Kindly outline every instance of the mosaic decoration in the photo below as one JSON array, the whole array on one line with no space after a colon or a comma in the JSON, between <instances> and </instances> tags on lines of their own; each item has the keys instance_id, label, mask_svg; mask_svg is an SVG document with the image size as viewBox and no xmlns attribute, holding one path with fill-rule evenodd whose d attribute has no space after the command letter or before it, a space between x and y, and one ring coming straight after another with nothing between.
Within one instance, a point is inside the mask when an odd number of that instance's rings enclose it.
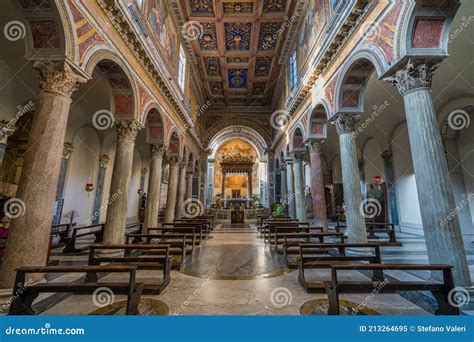
<instances>
[{"instance_id":1,"label":"mosaic decoration","mask_svg":"<svg viewBox=\"0 0 474 342\"><path fill-rule=\"evenodd\" d=\"M35 49L43 49L60 48L60 40L59 35L56 24L55 20L33 20L29 22L31 31L33 38L33 45Z\"/></svg>"},{"instance_id":2,"label":"mosaic decoration","mask_svg":"<svg viewBox=\"0 0 474 342\"><path fill-rule=\"evenodd\" d=\"M238 64L247 63L249 62L249 58L247 57L227 57L227 63L232 64Z\"/></svg>"},{"instance_id":3,"label":"mosaic decoration","mask_svg":"<svg viewBox=\"0 0 474 342\"><path fill-rule=\"evenodd\" d=\"M219 58L217 57L208 57L204 58L204 63L207 76L220 76L220 67Z\"/></svg>"},{"instance_id":4,"label":"mosaic decoration","mask_svg":"<svg viewBox=\"0 0 474 342\"><path fill-rule=\"evenodd\" d=\"M199 15L212 16L214 15L213 2L212 0L190 0L189 3L192 15Z\"/></svg>"},{"instance_id":5,"label":"mosaic decoration","mask_svg":"<svg viewBox=\"0 0 474 342\"><path fill-rule=\"evenodd\" d=\"M224 14L251 14L253 11L253 3L251 2L224 2L223 5L223 10Z\"/></svg>"},{"instance_id":6,"label":"mosaic decoration","mask_svg":"<svg viewBox=\"0 0 474 342\"><path fill-rule=\"evenodd\" d=\"M256 58L255 73L255 77L265 77L269 76L272 64L273 57L258 57Z\"/></svg>"},{"instance_id":7,"label":"mosaic decoration","mask_svg":"<svg viewBox=\"0 0 474 342\"><path fill-rule=\"evenodd\" d=\"M262 95L265 91L266 83L264 82L256 82L258 83L254 83L252 89L252 95Z\"/></svg>"},{"instance_id":8,"label":"mosaic decoration","mask_svg":"<svg viewBox=\"0 0 474 342\"><path fill-rule=\"evenodd\" d=\"M264 0L263 5L263 12L266 13L270 13L275 12L280 13L285 11L287 0Z\"/></svg>"},{"instance_id":9,"label":"mosaic decoration","mask_svg":"<svg viewBox=\"0 0 474 342\"><path fill-rule=\"evenodd\" d=\"M216 51L217 49L217 40L216 29L215 24L209 23L201 23L203 29L203 33L201 38L199 39L199 43L201 50L210 51Z\"/></svg>"},{"instance_id":10,"label":"mosaic decoration","mask_svg":"<svg viewBox=\"0 0 474 342\"><path fill-rule=\"evenodd\" d=\"M246 88L247 86L248 69L229 69L228 72L228 76L229 88L239 89L242 88Z\"/></svg>"},{"instance_id":11,"label":"mosaic decoration","mask_svg":"<svg viewBox=\"0 0 474 342\"><path fill-rule=\"evenodd\" d=\"M252 23L225 23L224 26L225 31L225 35L226 51L246 51L250 49Z\"/></svg>"},{"instance_id":12,"label":"mosaic decoration","mask_svg":"<svg viewBox=\"0 0 474 342\"><path fill-rule=\"evenodd\" d=\"M209 86L210 90L213 95L223 95L223 83L221 82L209 82Z\"/></svg>"},{"instance_id":13,"label":"mosaic decoration","mask_svg":"<svg viewBox=\"0 0 474 342\"><path fill-rule=\"evenodd\" d=\"M175 26L165 1L150 1L151 7L149 9L149 13L148 21L157 40L161 51L163 52L165 58L172 67L174 69L176 69L178 60L177 56L178 46L178 37Z\"/></svg>"},{"instance_id":14,"label":"mosaic decoration","mask_svg":"<svg viewBox=\"0 0 474 342\"><path fill-rule=\"evenodd\" d=\"M274 50L277 44L279 36L278 32L282 23L270 22L266 23L261 23L258 41L258 50L265 51L269 51Z\"/></svg>"}]
</instances>

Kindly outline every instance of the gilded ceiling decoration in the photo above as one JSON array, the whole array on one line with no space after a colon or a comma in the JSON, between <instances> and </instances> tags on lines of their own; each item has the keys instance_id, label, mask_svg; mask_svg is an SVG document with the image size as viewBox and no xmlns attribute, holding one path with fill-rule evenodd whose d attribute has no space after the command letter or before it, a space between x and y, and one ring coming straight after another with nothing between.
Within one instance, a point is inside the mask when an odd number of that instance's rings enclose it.
<instances>
[{"instance_id":1,"label":"gilded ceiling decoration","mask_svg":"<svg viewBox=\"0 0 474 342\"><path fill-rule=\"evenodd\" d=\"M240 1L222 0L181 0L181 17L187 22L197 22L202 28L199 38L189 42L196 56L198 61L196 70L207 96L216 106L270 106L276 83L282 69L278 62L280 54L287 38L288 18L294 15L296 0L244 0Z\"/></svg>"}]
</instances>

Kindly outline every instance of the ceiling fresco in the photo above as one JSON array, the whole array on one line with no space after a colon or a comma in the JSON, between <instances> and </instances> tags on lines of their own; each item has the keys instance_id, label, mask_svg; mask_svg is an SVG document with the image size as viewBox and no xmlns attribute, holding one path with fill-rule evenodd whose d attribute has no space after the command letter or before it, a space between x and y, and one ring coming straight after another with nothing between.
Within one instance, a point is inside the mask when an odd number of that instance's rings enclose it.
<instances>
[{"instance_id":1,"label":"ceiling fresco","mask_svg":"<svg viewBox=\"0 0 474 342\"><path fill-rule=\"evenodd\" d=\"M278 63L278 56L282 49L287 35L286 24L293 14L296 0L248 0L240 1L218 0L181 0L182 17L188 22L196 22L201 25L202 33L199 38L191 42L198 61L197 68L203 88L208 98L216 104L228 106L267 106L271 104L272 94L281 69Z\"/></svg>"}]
</instances>

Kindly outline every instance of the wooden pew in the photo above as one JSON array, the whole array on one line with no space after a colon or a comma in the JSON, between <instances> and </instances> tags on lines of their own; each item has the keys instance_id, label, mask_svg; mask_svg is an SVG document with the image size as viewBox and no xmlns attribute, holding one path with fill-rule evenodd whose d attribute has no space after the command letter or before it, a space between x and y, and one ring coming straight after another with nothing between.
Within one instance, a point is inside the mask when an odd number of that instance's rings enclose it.
<instances>
[{"instance_id":1,"label":"wooden pew","mask_svg":"<svg viewBox=\"0 0 474 342\"><path fill-rule=\"evenodd\" d=\"M199 222L204 230L203 232L205 236L209 234L211 230L211 226L209 220L205 219L198 218L195 218L191 219L180 219L174 220L174 223L177 224L199 224Z\"/></svg>"},{"instance_id":2,"label":"wooden pew","mask_svg":"<svg viewBox=\"0 0 474 342\"><path fill-rule=\"evenodd\" d=\"M449 300L449 293L455 288L451 265L434 265L406 264L347 264L345 265L332 265L331 281L324 281L325 288L329 301L328 315L339 315L339 295L346 293L373 293L376 289L378 293L396 293L400 291L431 291L438 304L438 308L435 314L446 315L459 315L459 308L450 305ZM380 279L376 281L347 281L338 279L338 271L377 271L382 272L386 270L432 271L439 271L443 273L443 283L431 281L409 281L387 280Z\"/></svg>"},{"instance_id":3,"label":"wooden pew","mask_svg":"<svg viewBox=\"0 0 474 342\"><path fill-rule=\"evenodd\" d=\"M170 246L169 254L173 256L178 256L180 257L179 261L176 265L178 268L186 258L187 254L192 254L195 244L195 238L194 233L190 235L186 233L166 233L162 234L126 234L126 244L130 244L137 240L141 241L141 244L164 244Z\"/></svg>"},{"instance_id":4,"label":"wooden pew","mask_svg":"<svg viewBox=\"0 0 474 342\"><path fill-rule=\"evenodd\" d=\"M380 244L374 243L361 244L351 243L331 243L313 244L300 244L300 256L298 262L299 275L298 278L300 284L305 289L307 293L325 293L326 289L323 282L307 282L305 278L305 270L310 269L330 269L333 265L338 263L359 262L368 262L372 264L381 264ZM346 255L346 248L361 249L373 249L373 253L369 253L361 255ZM372 279L382 279L382 274L375 269ZM334 250L338 250L338 254L330 253Z\"/></svg>"},{"instance_id":5,"label":"wooden pew","mask_svg":"<svg viewBox=\"0 0 474 342\"><path fill-rule=\"evenodd\" d=\"M125 265L131 264L136 266L138 270L163 270L163 280L159 283L145 283L143 287L143 293L156 295L163 292L170 282L170 274L172 262L169 251L170 245L142 245L132 244L130 245L94 245L90 246L88 264L94 266L98 266L104 263L110 264ZM88 272L86 276L86 281L97 281L97 274L94 272ZM97 251L102 252L110 251L114 254L104 256L102 255L95 255ZM116 253L121 250L123 251L123 256L116 256ZM139 253L132 253L134 252L141 252Z\"/></svg>"},{"instance_id":6,"label":"wooden pew","mask_svg":"<svg viewBox=\"0 0 474 342\"><path fill-rule=\"evenodd\" d=\"M284 238L285 234L299 234L310 233L314 232L323 233L323 227L311 227L308 225L297 225L293 226L274 226L273 237L271 242L274 248L278 250L278 246Z\"/></svg>"},{"instance_id":7,"label":"wooden pew","mask_svg":"<svg viewBox=\"0 0 474 342\"><path fill-rule=\"evenodd\" d=\"M367 238L370 240L380 239L375 233L380 233L387 234L388 238L388 241L381 241L382 244L386 246L402 246L402 243L398 242L396 236L395 229L395 225L391 223L384 223L369 221L365 221L368 235ZM346 221L337 221L335 228L336 232L347 229Z\"/></svg>"},{"instance_id":8,"label":"wooden pew","mask_svg":"<svg viewBox=\"0 0 474 342\"><path fill-rule=\"evenodd\" d=\"M137 315L139 300L143 290L143 283L136 283L136 266L42 266L35 266L33 267L24 267L17 269L15 284L13 300L10 306L9 315L34 315L35 313L32 307L33 302L40 293L71 293L81 295L85 294L92 295L97 288L105 287L110 289L115 294L127 295L127 302L126 315ZM26 274L39 273L86 273L89 272L129 273L129 280L127 283L105 282L97 282L97 281L81 283L63 282L56 282L40 283L26 287L25 285Z\"/></svg>"},{"instance_id":9,"label":"wooden pew","mask_svg":"<svg viewBox=\"0 0 474 342\"><path fill-rule=\"evenodd\" d=\"M76 223L70 224L72 223L69 223L65 224L51 225L51 234L54 238L54 236L58 236L60 238L59 243L66 243L66 241L70 234L71 230L76 224Z\"/></svg>"},{"instance_id":10,"label":"wooden pew","mask_svg":"<svg viewBox=\"0 0 474 342\"><path fill-rule=\"evenodd\" d=\"M258 232L260 233L259 237L262 237L266 239L266 235L268 234L270 225L271 224L275 222L287 222L291 223L298 222L298 220L296 219L292 219L289 217L278 217L269 216L271 217L263 218L261 219L261 223L257 228Z\"/></svg>"},{"instance_id":11,"label":"wooden pew","mask_svg":"<svg viewBox=\"0 0 474 342\"><path fill-rule=\"evenodd\" d=\"M103 234L105 223L101 224L92 225L88 226L80 227L73 229L72 236L68 238L65 245L63 249L63 253L79 253L83 250L75 248L76 240L82 238L86 236L95 235L94 243L102 242L103 238Z\"/></svg>"},{"instance_id":12,"label":"wooden pew","mask_svg":"<svg viewBox=\"0 0 474 342\"><path fill-rule=\"evenodd\" d=\"M344 233L319 232L317 233L307 232L309 233L283 233L279 236L283 238L282 246L282 250L278 249L278 246L275 246L276 250L279 254L282 254L286 257L291 254L299 254L300 250L299 246L307 244L311 245L319 242L320 244L325 243L344 243L347 238ZM337 241L327 241L328 238L331 238Z\"/></svg>"},{"instance_id":13,"label":"wooden pew","mask_svg":"<svg viewBox=\"0 0 474 342\"><path fill-rule=\"evenodd\" d=\"M189 232L193 228L195 233L196 239L196 245L200 245L204 241L206 237L205 229L201 222L194 223L188 222L190 223L165 223L161 225L162 233L167 232L173 232L184 233L187 231ZM150 229L147 230L150 232Z\"/></svg>"},{"instance_id":14,"label":"wooden pew","mask_svg":"<svg viewBox=\"0 0 474 342\"><path fill-rule=\"evenodd\" d=\"M293 228L298 229L309 228L309 223L295 221L297 222L280 222L276 221L270 223L268 231L268 237L266 240L271 244L275 243L274 242L275 235L277 227L278 228L283 227L287 229L293 227Z\"/></svg>"}]
</instances>

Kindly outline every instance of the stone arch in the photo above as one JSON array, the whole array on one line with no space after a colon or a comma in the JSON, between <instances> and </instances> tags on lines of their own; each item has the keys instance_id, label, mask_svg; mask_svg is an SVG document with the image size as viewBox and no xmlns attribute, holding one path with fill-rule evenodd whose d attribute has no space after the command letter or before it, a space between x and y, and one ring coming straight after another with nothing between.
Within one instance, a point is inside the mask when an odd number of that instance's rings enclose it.
<instances>
[{"instance_id":1,"label":"stone arch","mask_svg":"<svg viewBox=\"0 0 474 342\"><path fill-rule=\"evenodd\" d=\"M232 139L237 138L244 140L248 142L254 147L258 154L260 159L262 159L266 149L269 148L264 138L256 131L248 127L244 126L235 126L233 127L228 127L215 134L206 146L212 151L210 158L214 158L217 150L218 146L222 145L225 141Z\"/></svg>"},{"instance_id":2,"label":"stone arch","mask_svg":"<svg viewBox=\"0 0 474 342\"><path fill-rule=\"evenodd\" d=\"M250 120L238 119L232 120L223 120L214 125L206 129L207 134L203 142L203 146L208 146L213 138L222 131L229 128L236 127L247 128L255 132L265 141L265 145L271 146L272 142L272 138L269 132L270 128L266 128L257 123Z\"/></svg>"},{"instance_id":3,"label":"stone arch","mask_svg":"<svg viewBox=\"0 0 474 342\"><path fill-rule=\"evenodd\" d=\"M167 143L168 147L167 152L168 156L176 156L180 157L182 154L181 152L182 148L182 144L180 135L178 129L175 127L173 127L168 136Z\"/></svg>"},{"instance_id":4,"label":"stone arch","mask_svg":"<svg viewBox=\"0 0 474 342\"><path fill-rule=\"evenodd\" d=\"M116 119L139 119L139 94L133 73L126 63L115 53L106 49L100 49L95 52L84 67L85 72L91 77L95 71L100 72L100 76L108 81L112 90L111 109Z\"/></svg>"},{"instance_id":5,"label":"stone arch","mask_svg":"<svg viewBox=\"0 0 474 342\"><path fill-rule=\"evenodd\" d=\"M332 115L328 109L329 105L325 100L320 100L313 109L313 110L308 113L307 136L308 138L323 139L327 138L327 123L328 118Z\"/></svg>"},{"instance_id":6,"label":"stone arch","mask_svg":"<svg viewBox=\"0 0 474 342\"><path fill-rule=\"evenodd\" d=\"M358 113L362 113L364 110L364 97L367 84L374 70L379 78L383 76L383 69L382 65L376 56L370 51L361 50L356 53L343 65L342 70L341 77L338 78L335 93L335 113L343 112Z\"/></svg>"},{"instance_id":7,"label":"stone arch","mask_svg":"<svg viewBox=\"0 0 474 342\"><path fill-rule=\"evenodd\" d=\"M146 142L150 144L160 144L164 143L165 139L165 134L164 123L163 118L160 112L156 103L153 103L148 106L146 110L145 109L144 121L146 132Z\"/></svg>"},{"instance_id":8,"label":"stone arch","mask_svg":"<svg viewBox=\"0 0 474 342\"><path fill-rule=\"evenodd\" d=\"M290 145L290 149L292 152L298 150L305 150L305 146L304 144L305 138L304 131L301 124L297 124L292 133L289 145Z\"/></svg>"}]
</instances>

